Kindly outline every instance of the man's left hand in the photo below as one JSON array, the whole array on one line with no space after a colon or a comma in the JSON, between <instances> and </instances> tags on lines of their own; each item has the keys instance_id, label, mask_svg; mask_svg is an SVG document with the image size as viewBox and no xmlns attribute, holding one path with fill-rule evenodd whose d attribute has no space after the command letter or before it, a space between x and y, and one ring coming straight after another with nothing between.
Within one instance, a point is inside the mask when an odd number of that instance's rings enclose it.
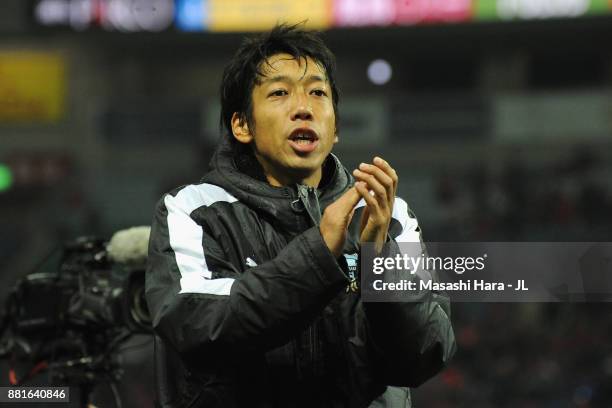
<instances>
[{"instance_id":1,"label":"man's left hand","mask_svg":"<svg viewBox=\"0 0 612 408\"><path fill-rule=\"evenodd\" d=\"M375 247L376 253L380 253L386 240L393 210L394 201L398 182L398 177L395 171L386 161L379 157L375 157L372 164L361 163L358 169L354 170L353 174L357 181L355 186L360 195L366 201L366 206L363 212L361 220L361 232L360 239L361 243L368 242L375 243Z\"/></svg>"}]
</instances>

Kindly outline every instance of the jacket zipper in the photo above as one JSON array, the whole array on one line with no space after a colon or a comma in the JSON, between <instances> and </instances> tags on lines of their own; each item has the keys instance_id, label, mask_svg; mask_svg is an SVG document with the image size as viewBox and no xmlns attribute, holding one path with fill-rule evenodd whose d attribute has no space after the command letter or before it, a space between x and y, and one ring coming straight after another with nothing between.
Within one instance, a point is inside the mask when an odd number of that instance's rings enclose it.
<instances>
[{"instance_id":1,"label":"jacket zipper","mask_svg":"<svg viewBox=\"0 0 612 408\"><path fill-rule=\"evenodd\" d=\"M314 187L298 184L297 187L298 194L298 198L304 208L308 214L311 220L315 226L319 226L321 219L321 211L316 189Z\"/></svg>"},{"instance_id":2,"label":"jacket zipper","mask_svg":"<svg viewBox=\"0 0 612 408\"><path fill-rule=\"evenodd\" d=\"M295 205L300 203L302 208L306 211L313 225L319 227L322 216L316 188L305 185L297 184L298 199L292 202L292 208L296 209ZM310 363L310 374L315 376L319 375L318 370L318 358L317 354L319 351L317 345L318 339L316 327L317 322L315 322L309 326L306 339L308 342L308 352L309 354L305 360ZM299 376L303 375L298 362L298 374ZM302 343L301 340L298 344Z\"/></svg>"}]
</instances>

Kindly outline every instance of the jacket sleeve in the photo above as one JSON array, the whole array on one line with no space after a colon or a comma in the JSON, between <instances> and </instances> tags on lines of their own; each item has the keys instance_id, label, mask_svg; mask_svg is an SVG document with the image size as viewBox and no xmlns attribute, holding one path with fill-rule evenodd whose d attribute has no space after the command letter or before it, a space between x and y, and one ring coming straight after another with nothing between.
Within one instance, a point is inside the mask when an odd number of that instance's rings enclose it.
<instances>
[{"instance_id":1,"label":"jacket sleeve","mask_svg":"<svg viewBox=\"0 0 612 408\"><path fill-rule=\"evenodd\" d=\"M456 351L456 346L454 334L450 319L450 300L444 293L432 291L420 291L417 299L381 302L364 302L363 306L367 322L371 343L380 372L389 385L416 387L423 383L445 367ZM394 257L400 253L398 243L405 242L419 243L424 248L418 223L405 202L397 198L393 214L402 226L401 233L394 239L387 243L385 257ZM435 279L435 271L423 271L430 275ZM413 275L414 279L419 279L418 275Z\"/></svg>"},{"instance_id":2,"label":"jacket sleeve","mask_svg":"<svg viewBox=\"0 0 612 408\"><path fill-rule=\"evenodd\" d=\"M196 353L199 357L203 354L213 359L225 356L270 349L286 342L300 329L306 326L347 283L348 279L324 242L318 228L314 227L297 236L274 258L242 273L225 258L221 245L191 217L192 209L177 196L168 194L158 204L151 231L146 279L146 298L151 314L155 331L180 353Z\"/></svg>"}]
</instances>

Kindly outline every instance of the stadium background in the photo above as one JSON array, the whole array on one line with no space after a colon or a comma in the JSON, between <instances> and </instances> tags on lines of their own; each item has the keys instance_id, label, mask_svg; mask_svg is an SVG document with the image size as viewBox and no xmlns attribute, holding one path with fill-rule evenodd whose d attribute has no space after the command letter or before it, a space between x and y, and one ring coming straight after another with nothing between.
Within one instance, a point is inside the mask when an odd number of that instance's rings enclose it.
<instances>
[{"instance_id":1,"label":"stadium background","mask_svg":"<svg viewBox=\"0 0 612 408\"><path fill-rule=\"evenodd\" d=\"M340 142L335 151L349 168L377 153L389 160L400 174L399 195L406 199L419 217L426 241L610 241L612 214L612 0L310 0L306 1L124 0L2 0L0 16L0 270L0 298L4 298L14 282L61 242L83 235L107 237L120 228L149 224L154 203L169 188L199 180L219 137L217 92L222 69L246 32L267 29L277 21L307 21L308 26L324 30L327 43L337 56L341 104ZM460 350L448 370L414 391L415 407L604 407L612 405L612 317L610 304L472 304L455 304L452 317ZM126 375L121 386L125 407L151 405L150 343L125 351ZM99 406L113 406L103 386L95 393Z\"/></svg>"}]
</instances>

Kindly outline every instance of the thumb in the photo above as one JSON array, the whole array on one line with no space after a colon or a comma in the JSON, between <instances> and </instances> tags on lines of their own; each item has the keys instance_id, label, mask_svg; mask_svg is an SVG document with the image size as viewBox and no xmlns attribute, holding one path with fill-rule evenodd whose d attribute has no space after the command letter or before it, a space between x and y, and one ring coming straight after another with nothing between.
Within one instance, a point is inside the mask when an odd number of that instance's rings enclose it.
<instances>
[{"instance_id":1,"label":"thumb","mask_svg":"<svg viewBox=\"0 0 612 408\"><path fill-rule=\"evenodd\" d=\"M361 198L359 193L354 186L353 186L342 195L337 201L337 203L343 213L347 213L351 212L357 204Z\"/></svg>"}]
</instances>

